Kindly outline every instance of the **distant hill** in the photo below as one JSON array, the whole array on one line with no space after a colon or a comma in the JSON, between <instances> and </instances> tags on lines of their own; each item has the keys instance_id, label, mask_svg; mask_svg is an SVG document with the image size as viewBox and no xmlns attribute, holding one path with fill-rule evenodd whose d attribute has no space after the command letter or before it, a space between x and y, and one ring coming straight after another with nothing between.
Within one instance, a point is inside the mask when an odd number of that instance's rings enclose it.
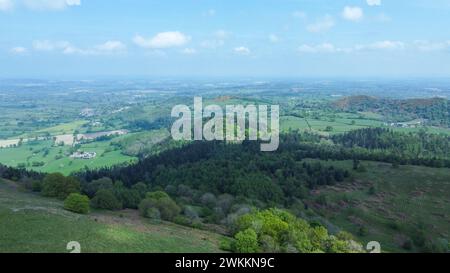
<instances>
[{"instance_id":1,"label":"distant hill","mask_svg":"<svg viewBox=\"0 0 450 273\"><path fill-rule=\"evenodd\" d=\"M332 102L331 106L336 109L351 112L374 112L382 115L387 119L385 120L394 122L399 121L406 121L416 119L424 119L427 125L437 126L450 127L450 104L448 100L443 98L424 98L400 100L396 99L380 98L368 96L350 96Z\"/></svg>"}]
</instances>

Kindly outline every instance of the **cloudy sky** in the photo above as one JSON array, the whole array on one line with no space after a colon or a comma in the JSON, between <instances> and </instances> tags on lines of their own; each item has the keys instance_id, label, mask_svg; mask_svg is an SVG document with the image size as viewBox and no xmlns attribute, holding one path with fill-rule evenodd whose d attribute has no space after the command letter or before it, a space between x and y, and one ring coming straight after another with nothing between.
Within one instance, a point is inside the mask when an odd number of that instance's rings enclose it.
<instances>
[{"instance_id":1,"label":"cloudy sky","mask_svg":"<svg viewBox=\"0 0 450 273\"><path fill-rule=\"evenodd\" d=\"M249 76L304 77L450 77L450 0L214 0L0 0L0 77L120 76Z\"/></svg>"}]
</instances>

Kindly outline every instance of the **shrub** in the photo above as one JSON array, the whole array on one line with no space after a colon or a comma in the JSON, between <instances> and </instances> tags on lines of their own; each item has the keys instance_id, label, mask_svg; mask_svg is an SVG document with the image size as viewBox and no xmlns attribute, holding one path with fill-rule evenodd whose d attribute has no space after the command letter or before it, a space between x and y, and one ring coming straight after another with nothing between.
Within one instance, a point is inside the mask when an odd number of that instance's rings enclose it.
<instances>
[{"instance_id":1,"label":"shrub","mask_svg":"<svg viewBox=\"0 0 450 273\"><path fill-rule=\"evenodd\" d=\"M200 200L203 205L208 207L211 208L215 206L217 201L217 200L214 194L210 193L206 193L201 196Z\"/></svg>"},{"instance_id":2,"label":"shrub","mask_svg":"<svg viewBox=\"0 0 450 273\"><path fill-rule=\"evenodd\" d=\"M155 192L147 193L146 198L139 203L139 208L141 215L145 217L149 217L147 213L149 208L153 208L157 209L160 213L162 220L172 221L176 216L180 214L181 208L177 205L175 201L168 196L166 192L160 191Z\"/></svg>"},{"instance_id":3,"label":"shrub","mask_svg":"<svg viewBox=\"0 0 450 273\"><path fill-rule=\"evenodd\" d=\"M48 174L44 179L42 185L42 195L49 197L56 197L63 200L67 198L71 193L80 193L80 184L78 180L73 177L66 177L59 173L54 173L52 174Z\"/></svg>"},{"instance_id":4,"label":"shrub","mask_svg":"<svg viewBox=\"0 0 450 273\"><path fill-rule=\"evenodd\" d=\"M160 220L161 218L161 214L159 210L155 208L148 208L146 212L146 217L147 217L154 220Z\"/></svg>"},{"instance_id":5,"label":"shrub","mask_svg":"<svg viewBox=\"0 0 450 273\"><path fill-rule=\"evenodd\" d=\"M238 232L235 236L235 238L234 251L238 253L257 253L259 249L258 242L257 234L256 233L253 229L250 228L243 231Z\"/></svg>"},{"instance_id":6,"label":"shrub","mask_svg":"<svg viewBox=\"0 0 450 273\"><path fill-rule=\"evenodd\" d=\"M139 211L141 215L141 216L145 217L150 218L148 215L149 209L155 208L155 203L153 199L145 199L141 201L138 207Z\"/></svg>"},{"instance_id":7,"label":"shrub","mask_svg":"<svg viewBox=\"0 0 450 273\"><path fill-rule=\"evenodd\" d=\"M85 214L89 213L89 199L87 196L76 193L72 193L65 199L64 204L64 208L69 211L75 212L76 213Z\"/></svg>"},{"instance_id":8,"label":"shrub","mask_svg":"<svg viewBox=\"0 0 450 273\"><path fill-rule=\"evenodd\" d=\"M131 190L124 187L123 188L117 189L115 190L115 194L123 205L123 208L127 208L134 209L138 208L139 202L141 201L141 197L139 193L135 190Z\"/></svg>"},{"instance_id":9,"label":"shrub","mask_svg":"<svg viewBox=\"0 0 450 273\"><path fill-rule=\"evenodd\" d=\"M97 180L95 180L89 183L83 187L83 191L90 197L94 197L97 192L102 189L112 189L113 187L113 181L109 178L105 177Z\"/></svg>"},{"instance_id":10,"label":"shrub","mask_svg":"<svg viewBox=\"0 0 450 273\"><path fill-rule=\"evenodd\" d=\"M179 225L188 226L192 225L191 224L191 220L186 217L181 215L177 215L179 216L174 217L173 222Z\"/></svg>"},{"instance_id":11,"label":"shrub","mask_svg":"<svg viewBox=\"0 0 450 273\"><path fill-rule=\"evenodd\" d=\"M278 209L269 209L262 211L254 211L238 218L234 225L237 232L235 236L236 242L234 250L238 252L260 251L267 252L311 253L328 252L363 252L362 246L353 240L350 234L341 232L336 236L329 235L328 230L321 225L311 225L307 222L298 218L286 211ZM251 230L256 234L257 249L254 244L251 244L253 236Z\"/></svg>"},{"instance_id":12,"label":"shrub","mask_svg":"<svg viewBox=\"0 0 450 273\"><path fill-rule=\"evenodd\" d=\"M261 236L260 240L262 251L265 253L276 253L280 252L280 247L276 240L270 236L268 235L264 235L262 236Z\"/></svg>"},{"instance_id":13,"label":"shrub","mask_svg":"<svg viewBox=\"0 0 450 273\"><path fill-rule=\"evenodd\" d=\"M132 186L132 190L134 190L138 192L139 194L141 199L145 198L145 195L148 189L147 185L145 183L141 182L138 183Z\"/></svg>"},{"instance_id":14,"label":"shrub","mask_svg":"<svg viewBox=\"0 0 450 273\"><path fill-rule=\"evenodd\" d=\"M162 219L170 221L181 212L181 210L179 206L169 197L170 198L163 198L159 200L157 200L157 208L160 210Z\"/></svg>"},{"instance_id":15,"label":"shrub","mask_svg":"<svg viewBox=\"0 0 450 273\"><path fill-rule=\"evenodd\" d=\"M97 192L91 202L91 205L95 208L111 210L118 210L122 209L122 205L120 201L119 201L111 190L102 189Z\"/></svg>"},{"instance_id":16,"label":"shrub","mask_svg":"<svg viewBox=\"0 0 450 273\"><path fill-rule=\"evenodd\" d=\"M235 243L235 241L231 238L225 237L221 239L219 243L219 247L221 250L230 252L233 251L233 246Z\"/></svg>"},{"instance_id":17,"label":"shrub","mask_svg":"<svg viewBox=\"0 0 450 273\"><path fill-rule=\"evenodd\" d=\"M153 192L149 192L146 194L146 198L151 199L159 200L163 198L170 198L168 194L162 191L157 191Z\"/></svg>"}]
</instances>

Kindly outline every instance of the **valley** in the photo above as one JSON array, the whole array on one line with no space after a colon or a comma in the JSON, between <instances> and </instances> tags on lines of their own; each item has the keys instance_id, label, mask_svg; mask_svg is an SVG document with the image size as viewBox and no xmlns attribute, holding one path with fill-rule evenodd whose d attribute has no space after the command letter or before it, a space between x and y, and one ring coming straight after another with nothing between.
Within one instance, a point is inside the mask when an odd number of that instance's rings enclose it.
<instances>
[{"instance_id":1,"label":"valley","mask_svg":"<svg viewBox=\"0 0 450 273\"><path fill-rule=\"evenodd\" d=\"M238 222L247 217L275 218L313 233L323 227L327 232L321 244L293 241L285 242L273 235L258 233L257 252L358 252L370 241L380 241L383 252L444 252L448 249L450 157L449 103L447 99L428 97L433 90L417 87L401 97L384 95L368 83L356 91L336 92L354 85L335 81L326 85L312 81L276 83L233 82L226 85L219 83L191 82L187 85L176 82L131 81L126 83L96 82L64 82L41 83L42 88L30 90L29 86L3 82L1 89L6 98L0 104L4 111L0 125L0 174L4 179L0 187L0 217L8 222L0 231L5 240L0 250L16 252L65 252L63 240L81 240L87 252L194 252L241 251L236 244L246 231ZM226 143L199 141L174 141L169 133L175 119L170 116L171 108L178 104L192 103L194 95L203 97L204 105L280 105L280 150L265 154L257 150L258 142ZM89 215L76 215L64 210L61 201L41 196L48 179L56 173L73 178L79 183L77 192L88 195L92 209ZM46 244L41 228L53 234ZM24 226L25 221L36 225L32 232ZM294 220L274 208L282 209L299 220ZM41 239L26 244L30 237ZM192 238L182 237L188 233L196 235ZM162 197L164 205L158 203Z\"/></svg>"}]
</instances>

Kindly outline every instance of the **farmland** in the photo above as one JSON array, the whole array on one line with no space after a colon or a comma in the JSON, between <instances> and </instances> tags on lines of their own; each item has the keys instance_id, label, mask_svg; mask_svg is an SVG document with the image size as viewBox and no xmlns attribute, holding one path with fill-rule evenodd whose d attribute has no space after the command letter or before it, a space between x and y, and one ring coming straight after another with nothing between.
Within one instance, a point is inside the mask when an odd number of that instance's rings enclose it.
<instances>
[{"instance_id":1,"label":"farmland","mask_svg":"<svg viewBox=\"0 0 450 273\"><path fill-rule=\"evenodd\" d=\"M85 252L217 252L222 235L234 236L236 219L244 213L276 207L283 208L309 223L326 227L330 235L337 236L342 231L349 231L355 240L364 244L370 241L379 241L384 252L446 252L450 209L447 196L450 190L448 138L450 130L446 125L444 101L432 99L409 99L410 96L429 96L418 92L405 93L405 98L363 96L348 91L338 96L334 90L347 88L338 83L325 86L310 82L275 83L257 84L250 82L223 85L194 82L188 85L170 81L156 82L143 80L122 85L109 82L85 83L47 83L45 88L35 90L39 96L26 88L7 85L8 95L0 104L4 112L0 125L0 164L13 167L15 171L1 167L6 179L0 187L0 217L9 221L0 230L1 241L7 252L64 252L68 240L80 241ZM281 150L266 154L251 150L253 145L210 146L208 142L174 141L170 135L172 123L171 110L174 105L185 104L192 107L194 95L202 97L204 105L280 105ZM62 202L29 191L40 191L47 175L57 172L80 181L79 192L89 196L93 210L88 216L72 214L62 208ZM157 211L141 209L145 204L155 204L146 194L166 195L165 205L173 209L174 217L164 215L165 222L154 222L167 210L160 206ZM106 192L114 205L100 210L96 206L96 198ZM281 240L271 251L291 251ZM413 107L408 111L396 111L395 105ZM31 231L25 227L24 222L36 224ZM27 174L26 170L37 170L40 174ZM301 92L296 88L301 84L306 87ZM374 96L370 87L366 93ZM67 90L62 94L54 89Z\"/></svg>"}]
</instances>

